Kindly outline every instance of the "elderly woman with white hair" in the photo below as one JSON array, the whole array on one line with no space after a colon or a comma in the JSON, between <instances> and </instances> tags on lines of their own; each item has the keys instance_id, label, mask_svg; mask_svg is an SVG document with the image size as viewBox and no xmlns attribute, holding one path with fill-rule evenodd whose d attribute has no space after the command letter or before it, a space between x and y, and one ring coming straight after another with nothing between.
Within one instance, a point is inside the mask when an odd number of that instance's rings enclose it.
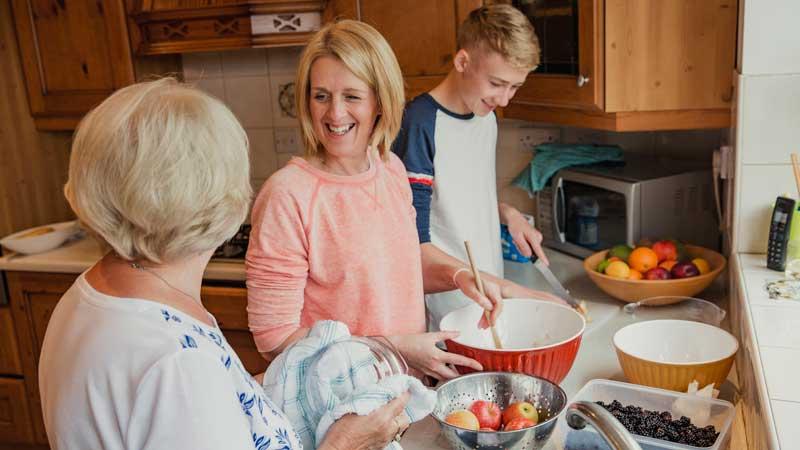
<instances>
[{"instance_id":1,"label":"elderly woman with white hair","mask_svg":"<svg viewBox=\"0 0 800 450\"><path fill-rule=\"evenodd\" d=\"M294 449L302 447L290 423L264 394L259 382L248 374L199 297L204 270L215 248L235 233L247 213L251 195L246 134L228 109L215 99L169 79L134 85L118 91L85 117L75 134L65 195L80 221L110 250L99 262L79 276L57 305L46 332L39 367L40 390L47 434L53 449ZM408 399L407 393L367 416L346 415L331 428L319 449L383 448L406 424L401 413Z\"/></svg>"}]
</instances>

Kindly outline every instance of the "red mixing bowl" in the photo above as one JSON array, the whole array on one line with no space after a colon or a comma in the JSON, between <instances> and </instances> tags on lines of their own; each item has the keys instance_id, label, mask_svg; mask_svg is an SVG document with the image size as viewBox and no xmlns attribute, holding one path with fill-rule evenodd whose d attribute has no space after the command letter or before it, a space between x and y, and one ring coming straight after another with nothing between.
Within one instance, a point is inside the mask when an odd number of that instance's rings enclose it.
<instances>
[{"instance_id":1,"label":"red mixing bowl","mask_svg":"<svg viewBox=\"0 0 800 450\"><path fill-rule=\"evenodd\" d=\"M440 323L440 330L455 330L461 333L458 338L445 341L448 351L478 360L486 371L518 372L541 377L558 384L565 378L573 364L580 345L585 326L584 317L571 308L548 301L528 299L505 299L502 313L495 326L504 346L502 350L496 349L489 329L481 330L476 327L484 310L475 304L448 313ZM456 366L460 374L475 372L471 368Z\"/></svg>"}]
</instances>

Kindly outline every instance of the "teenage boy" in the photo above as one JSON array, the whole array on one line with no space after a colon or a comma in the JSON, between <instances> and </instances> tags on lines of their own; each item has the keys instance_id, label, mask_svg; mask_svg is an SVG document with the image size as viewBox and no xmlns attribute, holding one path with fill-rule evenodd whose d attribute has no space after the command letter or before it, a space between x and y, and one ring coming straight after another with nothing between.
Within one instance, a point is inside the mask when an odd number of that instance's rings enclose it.
<instances>
[{"instance_id":1,"label":"teenage boy","mask_svg":"<svg viewBox=\"0 0 800 450\"><path fill-rule=\"evenodd\" d=\"M516 209L497 200L495 163L497 124L494 108L506 106L531 71L538 65L540 49L532 26L523 14L509 5L492 5L473 10L458 31L458 51L454 58L454 67L443 81L431 91L417 97L406 106L400 132L392 149L404 161L412 189L418 232L424 260L463 265L467 259L464 241L469 240L476 263L484 276L500 284L503 297L535 297L564 302L559 298L547 293L530 289L504 279L500 231L500 222L507 225L516 245L524 256L535 254L547 263L547 258L541 248L541 236ZM429 329L438 330L439 322L447 312L474 303L456 291L426 295ZM464 271L458 271L453 277L462 276Z\"/></svg>"}]
</instances>

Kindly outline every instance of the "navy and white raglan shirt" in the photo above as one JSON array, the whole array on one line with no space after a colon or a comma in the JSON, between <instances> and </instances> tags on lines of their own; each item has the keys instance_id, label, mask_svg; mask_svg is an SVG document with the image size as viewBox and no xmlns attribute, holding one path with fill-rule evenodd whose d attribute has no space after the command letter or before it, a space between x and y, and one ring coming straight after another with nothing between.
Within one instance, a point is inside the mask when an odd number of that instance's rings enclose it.
<instances>
[{"instance_id":1,"label":"navy and white raglan shirt","mask_svg":"<svg viewBox=\"0 0 800 450\"><path fill-rule=\"evenodd\" d=\"M463 261L468 261L464 244L469 239L477 267L486 272L502 278L503 268L496 182L495 159L497 135L497 122L493 112L483 117L472 114L458 114L444 108L429 93L417 97L406 105L400 132L392 149L404 162L413 194L413 203L417 213L416 220L420 244L430 242L445 252ZM429 329L438 330L440 321L449 311L474 303L459 291L454 291L426 295Z\"/></svg>"}]
</instances>

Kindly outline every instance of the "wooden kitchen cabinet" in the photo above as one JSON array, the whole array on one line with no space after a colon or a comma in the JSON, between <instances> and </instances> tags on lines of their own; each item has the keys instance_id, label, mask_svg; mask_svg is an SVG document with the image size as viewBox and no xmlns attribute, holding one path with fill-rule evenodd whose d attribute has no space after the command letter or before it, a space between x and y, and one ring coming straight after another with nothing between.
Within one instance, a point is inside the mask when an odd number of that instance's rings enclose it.
<instances>
[{"instance_id":1,"label":"wooden kitchen cabinet","mask_svg":"<svg viewBox=\"0 0 800 450\"><path fill-rule=\"evenodd\" d=\"M386 39L393 49L403 72L406 88L406 97L410 99L422 93L430 90L442 81L452 67L452 59L457 49L457 27L466 17L470 11L482 5L482 0L409 0L400 2L393 0L333 0L329 7L331 15L361 20L375 27Z\"/></svg>"},{"instance_id":2,"label":"wooden kitchen cabinet","mask_svg":"<svg viewBox=\"0 0 800 450\"><path fill-rule=\"evenodd\" d=\"M0 442L9 443L32 443L33 441L31 418L28 407L25 388L23 380L19 379L14 379L0 378Z\"/></svg>"},{"instance_id":3,"label":"wooden kitchen cabinet","mask_svg":"<svg viewBox=\"0 0 800 450\"><path fill-rule=\"evenodd\" d=\"M22 369L17 342L11 317L11 313L9 308L0 308L0 376L7 375L22 375Z\"/></svg>"},{"instance_id":4,"label":"wooden kitchen cabinet","mask_svg":"<svg viewBox=\"0 0 800 450\"><path fill-rule=\"evenodd\" d=\"M4 309L0 309L0 346L0 365L6 353L3 334L8 328L15 331L15 338L23 379L0 378L0 448L4 443L21 442L47 444L42 415L38 384L38 361L46 329L53 311L61 297L76 279L77 275L33 272L6 272L10 297L10 311L13 327L7 327L3 314ZM265 371L268 363L259 355L247 326L246 299L246 289L242 287L204 285L201 292L205 306L216 318L227 340L237 353L248 372L255 374ZM4 427L7 422L21 423L24 416L25 421L15 434L9 434ZM15 400L7 404L3 401L7 397Z\"/></svg>"},{"instance_id":5,"label":"wooden kitchen cabinet","mask_svg":"<svg viewBox=\"0 0 800 450\"><path fill-rule=\"evenodd\" d=\"M730 126L733 74L735 63L738 0L712 0L699 2L692 0L548 0L535 3L497 0L503 3L512 3L526 13L536 28L543 51L542 65L532 73L504 112L504 117L616 131L722 128Z\"/></svg>"},{"instance_id":6,"label":"wooden kitchen cabinet","mask_svg":"<svg viewBox=\"0 0 800 450\"><path fill-rule=\"evenodd\" d=\"M14 20L30 109L37 128L45 130L69 130L74 128L83 115L117 89L134 82L134 68L130 48L123 0L84 1L12 0Z\"/></svg>"}]
</instances>

